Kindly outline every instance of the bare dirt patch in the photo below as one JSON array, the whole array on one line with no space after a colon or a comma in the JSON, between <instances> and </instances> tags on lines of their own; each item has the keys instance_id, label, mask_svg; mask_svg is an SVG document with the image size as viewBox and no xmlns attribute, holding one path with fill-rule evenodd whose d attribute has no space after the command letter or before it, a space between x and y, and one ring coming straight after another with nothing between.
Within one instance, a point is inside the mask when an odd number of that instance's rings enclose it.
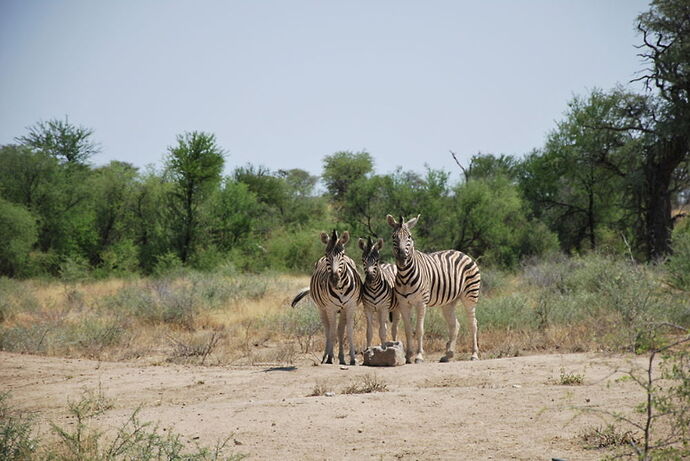
<instances>
[{"instance_id":1,"label":"bare dirt patch","mask_svg":"<svg viewBox=\"0 0 690 461\"><path fill-rule=\"evenodd\" d=\"M103 429L117 427L140 405L140 418L184 434L185 442L211 445L230 436L236 453L244 453L251 459L546 459L557 458L587 460L600 459L606 451L586 449L579 435L585 428L603 423L601 419L584 408L626 412L643 399L640 389L629 380L618 380L634 361L641 365L645 358L591 354L544 355L476 361L459 361L443 364L430 362L393 368L341 367L334 365L312 366L307 359L293 367L209 367L174 365L154 366L0 353L0 389L10 392L12 404L33 413L41 431L48 431L49 421L68 426L67 402L78 400L84 389L101 389L113 406L96 420ZM386 384L387 392L344 394L342 390L374 373L377 381ZM558 384L562 370L583 375L583 383L575 387ZM335 395L310 396L317 385L326 385Z\"/></svg>"}]
</instances>

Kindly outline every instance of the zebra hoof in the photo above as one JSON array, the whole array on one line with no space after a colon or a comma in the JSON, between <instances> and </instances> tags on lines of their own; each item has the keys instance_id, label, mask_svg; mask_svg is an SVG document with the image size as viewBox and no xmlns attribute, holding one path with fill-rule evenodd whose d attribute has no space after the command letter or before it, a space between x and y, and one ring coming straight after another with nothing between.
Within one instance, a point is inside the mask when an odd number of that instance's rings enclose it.
<instances>
[{"instance_id":1,"label":"zebra hoof","mask_svg":"<svg viewBox=\"0 0 690 461\"><path fill-rule=\"evenodd\" d=\"M442 363L446 363L450 361L450 359L448 357L444 356L442 358L441 356L440 362Z\"/></svg>"},{"instance_id":2,"label":"zebra hoof","mask_svg":"<svg viewBox=\"0 0 690 461\"><path fill-rule=\"evenodd\" d=\"M475 361L479 360L479 357L476 355L472 355L471 357L471 361Z\"/></svg>"},{"instance_id":3,"label":"zebra hoof","mask_svg":"<svg viewBox=\"0 0 690 461\"><path fill-rule=\"evenodd\" d=\"M424 363L424 359L420 358L416 358L415 360L415 364L419 364Z\"/></svg>"}]
</instances>

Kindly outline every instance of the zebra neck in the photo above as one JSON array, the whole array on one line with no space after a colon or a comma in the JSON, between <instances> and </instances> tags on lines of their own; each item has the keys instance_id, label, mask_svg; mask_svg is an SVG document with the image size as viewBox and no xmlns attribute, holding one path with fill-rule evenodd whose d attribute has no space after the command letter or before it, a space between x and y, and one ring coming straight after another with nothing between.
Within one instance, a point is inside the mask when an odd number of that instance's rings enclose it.
<instances>
[{"instance_id":1,"label":"zebra neck","mask_svg":"<svg viewBox=\"0 0 690 461\"><path fill-rule=\"evenodd\" d=\"M402 262L396 259L396 265L398 269L398 272L402 272L409 271L417 265L417 257L419 253L415 250L410 256L410 257Z\"/></svg>"}]
</instances>

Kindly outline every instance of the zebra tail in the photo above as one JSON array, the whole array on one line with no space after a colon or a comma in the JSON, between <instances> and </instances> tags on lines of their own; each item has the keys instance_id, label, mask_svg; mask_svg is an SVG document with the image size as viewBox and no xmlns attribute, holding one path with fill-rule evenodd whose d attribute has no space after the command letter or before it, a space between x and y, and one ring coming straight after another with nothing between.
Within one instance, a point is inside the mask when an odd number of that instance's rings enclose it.
<instances>
[{"instance_id":1,"label":"zebra tail","mask_svg":"<svg viewBox=\"0 0 690 461\"><path fill-rule=\"evenodd\" d=\"M297 294L291 303L292 308L293 307L297 306L296 305L301 299L310 294L310 288L304 288Z\"/></svg>"}]
</instances>

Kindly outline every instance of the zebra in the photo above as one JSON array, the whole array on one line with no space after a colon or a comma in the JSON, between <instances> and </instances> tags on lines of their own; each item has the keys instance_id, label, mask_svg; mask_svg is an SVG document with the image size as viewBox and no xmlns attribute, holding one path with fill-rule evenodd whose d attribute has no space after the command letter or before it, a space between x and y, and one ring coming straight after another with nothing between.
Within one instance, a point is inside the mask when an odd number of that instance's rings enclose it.
<instances>
[{"instance_id":1,"label":"zebra","mask_svg":"<svg viewBox=\"0 0 690 461\"><path fill-rule=\"evenodd\" d=\"M445 355L441 358L441 362L447 362L453 357L460 324L456 317L455 307L458 301L462 302L466 310L472 334L472 360L479 359L478 352L476 306L478 300L481 281L480 273L477 264L468 256L456 250L437 251L429 254L416 250L410 230L416 225L420 215L405 222L401 215L399 223L391 215L387 215L387 222L393 229L393 253L396 259L397 271L395 282L395 298L403 319L406 337L406 360L409 364L414 353L411 344L412 339L411 310L416 308L416 331L417 345L415 363L423 362L423 354L424 318L427 307L441 306L448 326L449 334Z\"/></svg>"},{"instance_id":2,"label":"zebra","mask_svg":"<svg viewBox=\"0 0 690 461\"><path fill-rule=\"evenodd\" d=\"M350 365L356 365L353 335L354 315L361 296L362 282L353 260L344 254L344 247L350 239L349 232L344 232L339 238L334 228L331 237L326 233L321 233L321 240L325 245L325 255L316 262L311 278L310 287L299 292L290 304L294 307L303 297L310 294L319 310L326 337L326 348L321 363L333 363L333 351L336 333L336 315L340 313L337 328L339 347L339 363L344 366L344 333L346 325L349 342Z\"/></svg>"},{"instance_id":3,"label":"zebra","mask_svg":"<svg viewBox=\"0 0 690 461\"><path fill-rule=\"evenodd\" d=\"M383 246L383 238L373 243L370 237L366 240L359 238L358 243L363 253L362 256L365 278L362 290L362 301L367 320L366 347L371 347L373 332L373 315L377 314L379 323L379 337L382 345L386 343L387 331L387 322L389 315L392 325L392 338L394 342L397 337L397 327L400 315L399 310L394 308L394 287L397 268L394 264L381 263L380 258L380 251Z\"/></svg>"}]
</instances>

